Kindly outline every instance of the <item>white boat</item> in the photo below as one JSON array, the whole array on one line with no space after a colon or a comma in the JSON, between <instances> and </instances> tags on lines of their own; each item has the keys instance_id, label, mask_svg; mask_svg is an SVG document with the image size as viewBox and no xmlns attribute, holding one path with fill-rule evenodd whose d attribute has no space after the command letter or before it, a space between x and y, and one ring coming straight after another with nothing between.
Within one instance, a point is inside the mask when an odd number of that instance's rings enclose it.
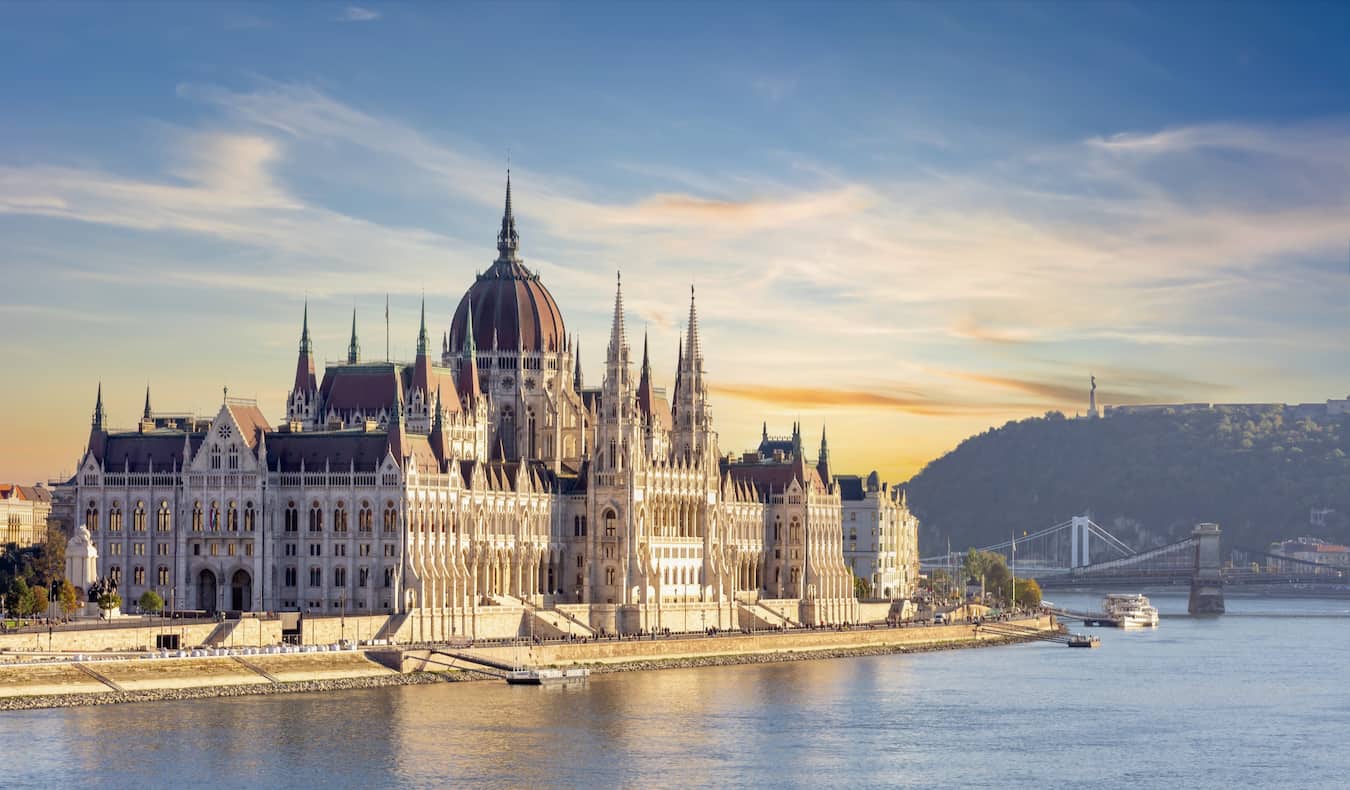
<instances>
[{"instance_id":1,"label":"white boat","mask_svg":"<svg viewBox=\"0 0 1350 790\"><path fill-rule=\"evenodd\" d=\"M509 671L506 676L506 683L514 685L539 685L582 681L589 677L590 670L586 668L571 668L567 669L549 668L522 668Z\"/></svg>"},{"instance_id":2,"label":"white boat","mask_svg":"<svg viewBox=\"0 0 1350 790\"><path fill-rule=\"evenodd\" d=\"M1151 605L1148 598L1141 594L1107 594L1103 604L1105 613L1125 628L1140 627L1156 627L1160 623L1157 609Z\"/></svg>"}]
</instances>

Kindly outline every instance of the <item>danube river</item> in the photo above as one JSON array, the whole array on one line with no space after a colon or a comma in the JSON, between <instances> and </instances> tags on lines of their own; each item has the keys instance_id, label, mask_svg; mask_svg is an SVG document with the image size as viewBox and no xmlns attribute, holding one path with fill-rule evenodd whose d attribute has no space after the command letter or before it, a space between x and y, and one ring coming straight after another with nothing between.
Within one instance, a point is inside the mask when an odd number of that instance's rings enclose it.
<instances>
[{"instance_id":1,"label":"danube river","mask_svg":"<svg viewBox=\"0 0 1350 790\"><path fill-rule=\"evenodd\" d=\"M1208 619L1187 618L1183 595L1153 595L1165 618L1156 633L1094 629L1104 640L1099 650L1074 650L1051 644L833 660L605 675L580 688L518 688L495 682L431 685L331 693L149 703L0 714L0 785L50 787L384 787L447 787L888 786L988 788L1031 787L1345 787L1350 767L1349 600L1228 598L1229 615ZM1060 594L1056 603L1082 609L1097 603L1098 596Z\"/></svg>"}]
</instances>

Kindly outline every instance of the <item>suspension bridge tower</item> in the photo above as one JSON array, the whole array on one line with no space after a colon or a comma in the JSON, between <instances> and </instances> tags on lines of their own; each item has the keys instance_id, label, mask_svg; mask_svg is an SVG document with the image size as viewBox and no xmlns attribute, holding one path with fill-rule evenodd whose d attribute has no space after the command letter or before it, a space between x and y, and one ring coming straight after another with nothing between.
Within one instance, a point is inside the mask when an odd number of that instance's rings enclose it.
<instances>
[{"instance_id":1,"label":"suspension bridge tower","mask_svg":"<svg viewBox=\"0 0 1350 790\"><path fill-rule=\"evenodd\" d=\"M1221 575L1220 530L1218 525L1213 523L1201 523L1194 528L1192 535L1195 545L1195 559L1189 598L1189 612L1193 615L1222 614L1225 610Z\"/></svg>"}]
</instances>

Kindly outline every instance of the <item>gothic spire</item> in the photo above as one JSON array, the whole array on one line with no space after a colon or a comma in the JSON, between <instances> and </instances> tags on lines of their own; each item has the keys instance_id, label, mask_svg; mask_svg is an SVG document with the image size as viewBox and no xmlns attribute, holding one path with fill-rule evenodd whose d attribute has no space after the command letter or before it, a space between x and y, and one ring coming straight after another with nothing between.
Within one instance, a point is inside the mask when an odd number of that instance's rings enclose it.
<instances>
[{"instance_id":1,"label":"gothic spire","mask_svg":"<svg viewBox=\"0 0 1350 790\"><path fill-rule=\"evenodd\" d=\"M638 406L640 411L646 418L650 419L653 411L653 406L652 402L653 396L649 358L647 333L644 331L643 357L637 394Z\"/></svg>"},{"instance_id":2,"label":"gothic spire","mask_svg":"<svg viewBox=\"0 0 1350 790\"><path fill-rule=\"evenodd\" d=\"M694 288L691 284L691 295L689 319L687 329L687 337L686 344L688 351L689 363L691 370L696 370L700 367L701 359L701 351L698 333Z\"/></svg>"},{"instance_id":3,"label":"gothic spire","mask_svg":"<svg viewBox=\"0 0 1350 790\"><path fill-rule=\"evenodd\" d=\"M296 371L292 392L293 396L302 396L305 400L309 400L309 395L317 390L317 380L313 355L313 351L308 326L308 308L306 299L304 309L302 327L302 334L299 346Z\"/></svg>"},{"instance_id":4,"label":"gothic spire","mask_svg":"<svg viewBox=\"0 0 1350 790\"><path fill-rule=\"evenodd\" d=\"M106 426L106 415L104 409L101 392L101 380L98 385L96 403L91 422L94 428L101 430Z\"/></svg>"},{"instance_id":5,"label":"gothic spire","mask_svg":"<svg viewBox=\"0 0 1350 790\"><path fill-rule=\"evenodd\" d=\"M518 248L519 239L512 210L510 172L508 167L506 182L506 191L504 212L498 238L499 261L515 260Z\"/></svg>"},{"instance_id":6,"label":"gothic spire","mask_svg":"<svg viewBox=\"0 0 1350 790\"><path fill-rule=\"evenodd\" d=\"M583 387L583 374L580 359L580 347L579 342L573 344L575 349L574 360L574 390L580 394Z\"/></svg>"},{"instance_id":7,"label":"gothic spire","mask_svg":"<svg viewBox=\"0 0 1350 790\"><path fill-rule=\"evenodd\" d=\"M421 313L420 326L417 344L417 356L422 357L426 356L428 352L428 337L426 325L425 310L425 296L423 295L421 303ZM353 340L355 336L353 332Z\"/></svg>"},{"instance_id":8,"label":"gothic spire","mask_svg":"<svg viewBox=\"0 0 1350 790\"><path fill-rule=\"evenodd\" d=\"M308 326L308 317L307 298L304 304L302 331L299 350L301 354L308 354L312 353L312 343L310 337Z\"/></svg>"},{"instance_id":9,"label":"gothic spire","mask_svg":"<svg viewBox=\"0 0 1350 790\"><path fill-rule=\"evenodd\" d=\"M624 324L624 311L620 273L616 277L616 292L615 303L608 354L609 361L617 361L626 356L622 352L627 348Z\"/></svg>"},{"instance_id":10,"label":"gothic spire","mask_svg":"<svg viewBox=\"0 0 1350 790\"><path fill-rule=\"evenodd\" d=\"M152 419L152 413L150 395L150 388L147 383L143 415L143 419L148 420Z\"/></svg>"},{"instance_id":11,"label":"gothic spire","mask_svg":"<svg viewBox=\"0 0 1350 790\"><path fill-rule=\"evenodd\" d=\"M473 307L471 299L467 302L466 313L466 322L465 333L462 350L464 358L471 361L476 359L476 345L473 324Z\"/></svg>"},{"instance_id":12,"label":"gothic spire","mask_svg":"<svg viewBox=\"0 0 1350 790\"><path fill-rule=\"evenodd\" d=\"M351 335L349 343L347 360L348 364L356 364L359 360L360 347L358 341L356 321L356 311L354 307L352 319Z\"/></svg>"}]
</instances>

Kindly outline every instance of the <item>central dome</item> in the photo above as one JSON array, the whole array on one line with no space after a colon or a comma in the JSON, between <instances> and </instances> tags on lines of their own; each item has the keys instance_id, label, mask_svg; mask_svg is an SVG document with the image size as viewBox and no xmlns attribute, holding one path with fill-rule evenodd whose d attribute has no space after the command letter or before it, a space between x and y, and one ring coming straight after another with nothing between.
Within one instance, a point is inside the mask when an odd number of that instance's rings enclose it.
<instances>
[{"instance_id":1,"label":"central dome","mask_svg":"<svg viewBox=\"0 0 1350 790\"><path fill-rule=\"evenodd\" d=\"M511 207L510 179L508 172L505 208L498 240L499 256L489 270L478 276L457 307L452 319L449 342L451 350L463 349L469 325L469 314L472 309L472 325L475 347L480 350L521 350L529 352L557 352L563 349L566 336L563 319L555 301L538 276L523 265L517 254L519 240Z\"/></svg>"},{"instance_id":2,"label":"central dome","mask_svg":"<svg viewBox=\"0 0 1350 790\"><path fill-rule=\"evenodd\" d=\"M521 349L528 352L556 352L562 350L566 335L563 319L554 299L538 277L519 262L498 260L488 271L480 275L461 300L453 316L450 334L450 349L457 350L464 348L470 308L475 347L481 351L497 348L504 350Z\"/></svg>"}]
</instances>

